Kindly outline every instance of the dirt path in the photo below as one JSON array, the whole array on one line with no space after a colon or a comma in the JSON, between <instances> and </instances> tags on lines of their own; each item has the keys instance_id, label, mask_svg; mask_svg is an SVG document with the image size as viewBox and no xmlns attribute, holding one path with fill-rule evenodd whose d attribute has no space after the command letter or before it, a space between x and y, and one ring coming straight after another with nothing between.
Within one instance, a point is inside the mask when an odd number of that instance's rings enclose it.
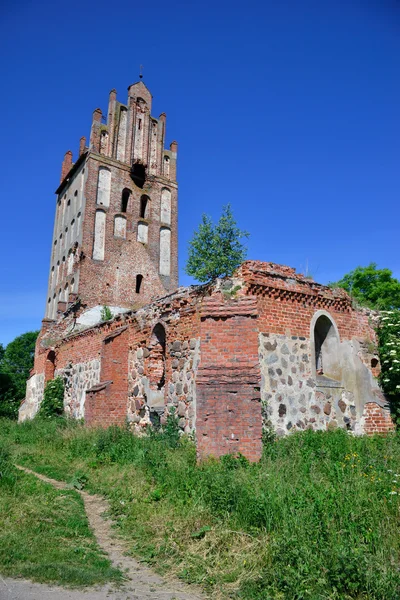
<instances>
[{"instance_id":1,"label":"dirt path","mask_svg":"<svg viewBox=\"0 0 400 600\"><path fill-rule=\"evenodd\" d=\"M33 583L25 580L16 580L0 577L0 600L77 600L81 599L92 600L204 600L205 596L183 584L167 582L148 568L131 557L125 555L129 547L123 541L115 537L112 527L112 521L104 517L104 513L110 509L108 501L97 495L93 495L81 490L75 490L82 495L89 523L99 545L107 554L114 567L121 569L127 575L127 581L122 587L116 588L110 585L82 590L69 590L59 587ZM54 480L23 467L17 466L20 470L33 475L60 490L68 488L66 483Z\"/></svg>"}]
</instances>

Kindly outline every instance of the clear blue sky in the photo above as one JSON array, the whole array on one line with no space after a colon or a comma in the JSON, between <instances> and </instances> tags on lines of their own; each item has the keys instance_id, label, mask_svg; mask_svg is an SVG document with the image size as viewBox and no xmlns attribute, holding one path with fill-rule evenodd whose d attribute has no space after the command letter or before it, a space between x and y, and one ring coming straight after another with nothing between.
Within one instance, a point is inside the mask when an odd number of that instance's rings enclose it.
<instances>
[{"instance_id":1,"label":"clear blue sky","mask_svg":"<svg viewBox=\"0 0 400 600\"><path fill-rule=\"evenodd\" d=\"M3 0L0 10L1 82L1 179L0 342L7 343L20 333L39 327L45 305L56 190L64 151L71 148L76 156L80 136L89 134L92 112L98 105L105 111L110 89L117 88L119 100L126 102L127 86L138 79L139 64L144 64L144 80L154 95L153 114L167 113L167 141L179 140L179 224L181 285L191 281L183 272L188 242L204 211L217 219L223 205L230 202L240 227L250 232L247 257L291 265L303 272L307 265L315 279L326 284L357 266L373 261L400 276L399 228L400 152L400 3L395 0L228 0L128 2L85 1L81 2Z\"/></svg>"}]
</instances>

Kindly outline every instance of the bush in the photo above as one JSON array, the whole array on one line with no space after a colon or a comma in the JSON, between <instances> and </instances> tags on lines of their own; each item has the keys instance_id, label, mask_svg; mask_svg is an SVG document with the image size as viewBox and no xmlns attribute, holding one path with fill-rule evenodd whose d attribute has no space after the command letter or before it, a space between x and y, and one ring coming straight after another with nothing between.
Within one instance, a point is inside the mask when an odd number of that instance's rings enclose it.
<instances>
[{"instance_id":1,"label":"bush","mask_svg":"<svg viewBox=\"0 0 400 600\"><path fill-rule=\"evenodd\" d=\"M389 399L391 406L391 410L397 424L400 422L400 310L395 310L391 311L382 311L380 322L378 329L379 351L381 366L380 383L384 392Z\"/></svg>"},{"instance_id":2,"label":"bush","mask_svg":"<svg viewBox=\"0 0 400 600\"><path fill-rule=\"evenodd\" d=\"M64 410L64 385L63 381L59 376L54 379L47 382L45 387L43 399L41 403L38 415L41 418L51 418L61 416Z\"/></svg>"}]
</instances>

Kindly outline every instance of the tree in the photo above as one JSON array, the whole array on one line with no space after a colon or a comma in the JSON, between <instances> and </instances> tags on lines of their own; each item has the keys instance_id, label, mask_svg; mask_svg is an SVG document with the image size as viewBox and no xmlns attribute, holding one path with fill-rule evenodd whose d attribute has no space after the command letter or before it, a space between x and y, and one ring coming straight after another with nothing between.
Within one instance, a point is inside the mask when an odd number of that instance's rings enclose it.
<instances>
[{"instance_id":1,"label":"tree","mask_svg":"<svg viewBox=\"0 0 400 600\"><path fill-rule=\"evenodd\" d=\"M391 269L377 269L376 263L372 263L366 267L358 267L345 275L337 282L329 284L332 287L339 287L344 289L360 304L373 309L382 310L400 309L400 281L393 277Z\"/></svg>"},{"instance_id":2,"label":"tree","mask_svg":"<svg viewBox=\"0 0 400 600\"><path fill-rule=\"evenodd\" d=\"M0 355L0 415L12 417L16 417L18 412L18 408L21 401L25 396L26 382L29 376L29 372L33 365L36 340L39 332L33 331L20 335L7 345L5 349L1 346Z\"/></svg>"},{"instance_id":3,"label":"tree","mask_svg":"<svg viewBox=\"0 0 400 600\"><path fill-rule=\"evenodd\" d=\"M219 277L230 276L246 258L246 249L240 241L241 238L248 237L248 233L239 229L232 213L230 204L223 207L221 216L217 224L213 224L209 216L203 214L201 223L198 230L194 232L193 238L189 243L189 254L185 272L201 282L209 282Z\"/></svg>"}]
</instances>

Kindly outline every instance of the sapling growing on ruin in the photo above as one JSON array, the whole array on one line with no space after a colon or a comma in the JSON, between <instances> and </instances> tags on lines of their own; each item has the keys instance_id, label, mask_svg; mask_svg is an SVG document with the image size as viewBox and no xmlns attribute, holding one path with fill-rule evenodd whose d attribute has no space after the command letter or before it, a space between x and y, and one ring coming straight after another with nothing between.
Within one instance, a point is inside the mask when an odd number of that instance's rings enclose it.
<instances>
[{"instance_id":1,"label":"sapling growing on ruin","mask_svg":"<svg viewBox=\"0 0 400 600\"><path fill-rule=\"evenodd\" d=\"M189 243L189 255L185 270L187 274L192 276L197 280L203 283L212 281L219 277L231 276L234 272L245 259L247 250L240 240L249 236L247 232L239 229L232 213L230 204L223 207L221 216L217 224L213 224L209 216L203 214L199 229L194 232L193 238Z\"/></svg>"}]
</instances>

